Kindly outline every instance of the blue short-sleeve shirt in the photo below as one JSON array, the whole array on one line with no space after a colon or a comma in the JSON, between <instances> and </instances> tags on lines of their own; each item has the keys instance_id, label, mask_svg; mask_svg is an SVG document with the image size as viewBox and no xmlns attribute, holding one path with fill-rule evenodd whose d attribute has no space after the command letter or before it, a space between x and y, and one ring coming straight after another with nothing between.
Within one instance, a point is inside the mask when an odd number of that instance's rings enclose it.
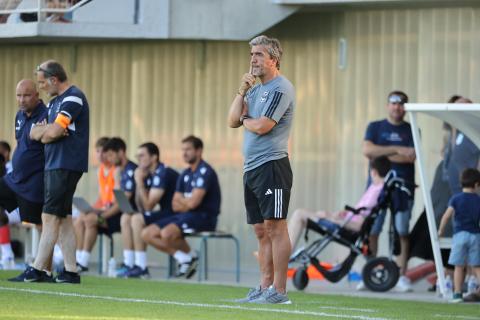
<instances>
[{"instance_id":1,"label":"blue short-sleeve shirt","mask_svg":"<svg viewBox=\"0 0 480 320\"><path fill-rule=\"evenodd\" d=\"M13 170L3 178L6 183L13 191L29 201L38 203L42 203L44 199L43 195L44 185L43 179L44 175L45 158L44 153L44 145L40 142L33 140L29 137L31 129L35 123L40 122L47 119L48 114L46 106L41 100L29 117L24 111L17 112L15 120L15 137L17 142L17 146L13 154L12 161Z\"/></svg>"},{"instance_id":2,"label":"blue short-sleeve shirt","mask_svg":"<svg viewBox=\"0 0 480 320\"><path fill-rule=\"evenodd\" d=\"M62 114L70 119L70 123L67 128L68 135L45 145L45 170L64 169L73 171L84 172L88 171L89 124L89 106L86 98L82 91L75 86L71 86L62 94L52 99L48 106L48 123L54 123L58 115Z\"/></svg>"},{"instance_id":3,"label":"blue short-sleeve shirt","mask_svg":"<svg viewBox=\"0 0 480 320\"><path fill-rule=\"evenodd\" d=\"M165 210L172 211L172 202L173 196L175 192L176 182L178 177L178 173L173 169L164 165L164 164L160 162L157 167L154 173L146 177L144 181L146 189L163 189L164 193L159 202L161 210Z\"/></svg>"},{"instance_id":4,"label":"blue short-sleeve shirt","mask_svg":"<svg viewBox=\"0 0 480 320\"><path fill-rule=\"evenodd\" d=\"M364 141L370 141L376 145L385 146L397 146L414 147L413 137L411 131L411 127L409 123L405 122L399 125L393 125L386 119L383 120L371 122L368 126L366 131ZM407 182L410 189L414 190L415 172L413 163L392 163L391 166L398 176L402 178Z\"/></svg>"},{"instance_id":5,"label":"blue short-sleeve shirt","mask_svg":"<svg viewBox=\"0 0 480 320\"><path fill-rule=\"evenodd\" d=\"M480 233L480 196L475 193L468 193L462 192L452 196L449 202L449 207L453 208L455 212L454 213L453 223L454 233L462 231L466 231L472 233Z\"/></svg>"},{"instance_id":6,"label":"blue short-sleeve shirt","mask_svg":"<svg viewBox=\"0 0 480 320\"><path fill-rule=\"evenodd\" d=\"M200 212L207 213L214 217L215 217L220 213L221 197L221 191L217 175L214 169L205 161L201 160L195 171L188 168L182 172L177 181L176 191L182 193L185 198L190 198L194 189L197 188L205 189L206 193L199 206L191 211L194 212Z\"/></svg>"}]
</instances>

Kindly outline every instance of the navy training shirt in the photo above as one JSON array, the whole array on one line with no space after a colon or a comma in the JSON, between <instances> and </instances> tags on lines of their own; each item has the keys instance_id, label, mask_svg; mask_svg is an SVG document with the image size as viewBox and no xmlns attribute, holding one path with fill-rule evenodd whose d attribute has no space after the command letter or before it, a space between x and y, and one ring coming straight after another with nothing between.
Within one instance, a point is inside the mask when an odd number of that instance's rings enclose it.
<instances>
[{"instance_id":1,"label":"navy training shirt","mask_svg":"<svg viewBox=\"0 0 480 320\"><path fill-rule=\"evenodd\" d=\"M129 160L125 166L125 168L120 173L120 189L124 191L125 192L130 192L131 194L130 203L132 206L132 208L136 209L135 196L136 185L135 183L134 176L134 172L137 167L137 165L133 162Z\"/></svg>"},{"instance_id":2,"label":"navy training shirt","mask_svg":"<svg viewBox=\"0 0 480 320\"><path fill-rule=\"evenodd\" d=\"M172 201L175 191L176 182L179 174L173 169L164 165L164 164L160 162L157 167L154 173L148 176L144 181L146 189L163 189L164 193L159 202L162 211L167 210L173 212L172 207Z\"/></svg>"},{"instance_id":3,"label":"navy training shirt","mask_svg":"<svg viewBox=\"0 0 480 320\"><path fill-rule=\"evenodd\" d=\"M67 128L69 134L51 143L45 144L45 170L63 169L80 172L88 172L88 166L89 127L89 106L86 98L82 91L73 85L62 94L52 99L48 106L48 123L54 123L59 113L70 119L70 123Z\"/></svg>"},{"instance_id":4,"label":"navy training shirt","mask_svg":"<svg viewBox=\"0 0 480 320\"><path fill-rule=\"evenodd\" d=\"M24 111L18 111L15 118L15 137L17 142L17 146L12 157L12 161L13 171L8 174L3 178L5 182L14 192L27 200L37 203L43 203L44 199L44 169L45 163L44 146L40 141L31 140L29 136L32 126L36 123L47 119L48 115L47 107L40 101L29 118Z\"/></svg>"},{"instance_id":5,"label":"navy training shirt","mask_svg":"<svg viewBox=\"0 0 480 320\"><path fill-rule=\"evenodd\" d=\"M182 193L185 198L190 198L194 189L197 188L205 189L206 193L199 206L191 211L194 212L200 212L207 213L215 217L220 213L221 197L221 191L217 175L214 169L205 161L201 160L196 170L192 172L190 168L185 169L180 176L177 181L176 191Z\"/></svg>"},{"instance_id":6,"label":"navy training shirt","mask_svg":"<svg viewBox=\"0 0 480 320\"><path fill-rule=\"evenodd\" d=\"M468 193L462 192L458 193L451 198L449 202L449 207L451 207L455 210L454 214L453 225L454 229L454 233L462 231L466 231L471 233L480 234L480 196L475 193Z\"/></svg>"},{"instance_id":7,"label":"navy training shirt","mask_svg":"<svg viewBox=\"0 0 480 320\"><path fill-rule=\"evenodd\" d=\"M399 125L393 125L387 119L375 121L368 124L364 140L369 141L377 145L384 146L395 146L414 147L413 137L411 131L411 127L409 123L405 122ZM398 176L406 181L410 190L414 190L415 173L414 168L414 163L396 163L392 162L391 165L392 169L396 172Z\"/></svg>"}]
</instances>

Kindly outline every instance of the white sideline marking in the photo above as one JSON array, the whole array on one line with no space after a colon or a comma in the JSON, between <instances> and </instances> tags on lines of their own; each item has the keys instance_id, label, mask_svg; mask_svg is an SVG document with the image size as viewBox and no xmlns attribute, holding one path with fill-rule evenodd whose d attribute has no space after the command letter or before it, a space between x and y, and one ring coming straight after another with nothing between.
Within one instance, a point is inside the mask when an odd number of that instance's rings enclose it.
<instances>
[{"instance_id":1,"label":"white sideline marking","mask_svg":"<svg viewBox=\"0 0 480 320\"><path fill-rule=\"evenodd\" d=\"M476 320L480 319L478 317L468 316L457 315L445 314L436 314L433 316L437 317L452 318L457 319Z\"/></svg>"},{"instance_id":2,"label":"white sideline marking","mask_svg":"<svg viewBox=\"0 0 480 320\"><path fill-rule=\"evenodd\" d=\"M119 302L124 302L145 303L154 304L171 305L191 307L207 308L228 309L250 311L270 312L287 314L304 315L310 315L324 317L355 319L368 320L391 320L388 318L378 318L363 316L331 314L322 312L304 311L295 310L277 309L252 307L248 307L232 305L222 305L198 303L194 303L162 300L154 300L130 298L124 298L108 296L88 295L75 293L57 292L29 289L25 289L4 287L0 287L0 290L7 291L13 291L30 293L35 294L52 295L70 297L74 297L92 299L100 299Z\"/></svg>"},{"instance_id":3,"label":"white sideline marking","mask_svg":"<svg viewBox=\"0 0 480 320\"><path fill-rule=\"evenodd\" d=\"M315 308L322 309L330 309L346 311L356 311L369 313L373 313L378 312L378 310L372 309L359 308L347 307L341 307L337 305L323 306L318 306L318 303L316 302L302 302L302 304L310 304L315 306Z\"/></svg>"}]
</instances>

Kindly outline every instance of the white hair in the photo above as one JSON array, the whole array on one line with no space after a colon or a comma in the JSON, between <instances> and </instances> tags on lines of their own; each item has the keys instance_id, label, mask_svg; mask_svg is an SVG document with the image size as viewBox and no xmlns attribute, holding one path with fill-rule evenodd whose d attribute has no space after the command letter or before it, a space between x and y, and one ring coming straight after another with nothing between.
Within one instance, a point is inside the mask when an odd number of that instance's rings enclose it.
<instances>
[{"instance_id":1,"label":"white hair","mask_svg":"<svg viewBox=\"0 0 480 320\"><path fill-rule=\"evenodd\" d=\"M277 69L280 69L280 62L283 52L282 48L278 39L274 38L268 38L270 37L264 35L260 35L251 40L249 43L251 47L260 45L265 47L271 58L276 60L277 62Z\"/></svg>"}]
</instances>

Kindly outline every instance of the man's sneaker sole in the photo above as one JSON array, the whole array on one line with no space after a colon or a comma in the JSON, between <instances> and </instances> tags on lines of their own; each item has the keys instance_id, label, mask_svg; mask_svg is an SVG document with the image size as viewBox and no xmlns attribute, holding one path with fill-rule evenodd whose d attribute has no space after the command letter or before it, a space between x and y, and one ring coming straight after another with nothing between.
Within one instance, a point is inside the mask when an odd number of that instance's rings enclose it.
<instances>
[{"instance_id":1,"label":"man's sneaker sole","mask_svg":"<svg viewBox=\"0 0 480 320\"><path fill-rule=\"evenodd\" d=\"M65 283L76 284L80 284L80 281L76 282L78 281L71 281L59 279L55 278L54 282L57 283Z\"/></svg>"},{"instance_id":2,"label":"man's sneaker sole","mask_svg":"<svg viewBox=\"0 0 480 320\"><path fill-rule=\"evenodd\" d=\"M287 305L292 304L291 300L280 302L269 302L265 300L261 299L256 299L251 301L248 303L259 304L283 304Z\"/></svg>"}]
</instances>

